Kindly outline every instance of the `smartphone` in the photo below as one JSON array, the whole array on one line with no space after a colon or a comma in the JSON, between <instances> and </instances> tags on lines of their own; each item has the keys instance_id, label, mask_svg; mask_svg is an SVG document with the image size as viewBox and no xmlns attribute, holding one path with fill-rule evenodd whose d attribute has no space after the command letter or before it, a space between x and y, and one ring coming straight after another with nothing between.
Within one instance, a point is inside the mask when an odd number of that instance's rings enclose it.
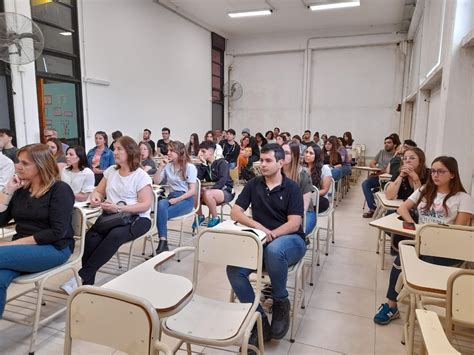
<instances>
[{"instance_id":1,"label":"smartphone","mask_svg":"<svg viewBox=\"0 0 474 355\"><path fill-rule=\"evenodd\" d=\"M416 228L415 229L415 224L411 222L409 222L403 221L403 227L404 229L415 230Z\"/></svg>"}]
</instances>

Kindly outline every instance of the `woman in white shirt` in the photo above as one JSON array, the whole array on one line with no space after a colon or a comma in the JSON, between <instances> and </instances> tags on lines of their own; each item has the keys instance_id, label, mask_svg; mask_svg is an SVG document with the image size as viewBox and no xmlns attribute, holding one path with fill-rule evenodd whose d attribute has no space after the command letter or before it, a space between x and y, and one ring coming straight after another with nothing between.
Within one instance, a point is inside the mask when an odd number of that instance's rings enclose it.
<instances>
[{"instance_id":1,"label":"woman in white shirt","mask_svg":"<svg viewBox=\"0 0 474 355\"><path fill-rule=\"evenodd\" d=\"M397 211L406 222L416 223L410 213L411 209L416 208L419 216L418 221L419 224L434 223L464 225L469 225L470 221L474 214L474 199L466 193L459 176L458 165L456 159L452 157L440 156L434 160L431 166L430 175L426 184L414 192L407 200L402 203ZM391 271L387 296L388 302L381 305L374 318L375 322L382 325L388 324L392 320L400 316L397 306L397 298L398 294L395 289L396 284L401 271L399 255L395 260ZM420 258L426 262L447 266L452 266L460 263L463 261L439 257L421 256Z\"/></svg>"},{"instance_id":2,"label":"woman in white shirt","mask_svg":"<svg viewBox=\"0 0 474 355\"><path fill-rule=\"evenodd\" d=\"M104 212L111 213L124 212L134 214L134 219L131 224L113 228L107 234L103 235L95 231L93 227L87 232L84 255L82 259L82 268L79 272L84 285L94 285L96 272L106 263L110 260L122 244L135 239L146 233L151 225L151 205L153 200L152 183L151 177L140 167L140 154L138 145L133 139L127 136L121 136L114 145L114 156L116 164L104 170L104 177L92 193L90 199L92 206L100 206ZM106 195L108 200L103 201Z\"/></svg>"},{"instance_id":3,"label":"woman in white shirt","mask_svg":"<svg viewBox=\"0 0 474 355\"><path fill-rule=\"evenodd\" d=\"M191 212L194 206L194 198L196 190L197 170L195 166L190 163L190 159L185 146L182 142L174 141L169 144L167 157L163 159L154 176L154 182L158 184L165 183L171 187L171 191L166 199L159 200L157 211L157 224L159 239L159 244L156 251L156 254L169 250L167 243L167 221L172 218L184 215Z\"/></svg>"},{"instance_id":4,"label":"woman in white shirt","mask_svg":"<svg viewBox=\"0 0 474 355\"><path fill-rule=\"evenodd\" d=\"M88 162L84 147L78 146L70 146L66 152L66 162L67 166L61 170L61 180L65 182L70 186L74 193L76 201L86 201L91 193L94 189L95 178L92 170L88 168Z\"/></svg>"}]
</instances>

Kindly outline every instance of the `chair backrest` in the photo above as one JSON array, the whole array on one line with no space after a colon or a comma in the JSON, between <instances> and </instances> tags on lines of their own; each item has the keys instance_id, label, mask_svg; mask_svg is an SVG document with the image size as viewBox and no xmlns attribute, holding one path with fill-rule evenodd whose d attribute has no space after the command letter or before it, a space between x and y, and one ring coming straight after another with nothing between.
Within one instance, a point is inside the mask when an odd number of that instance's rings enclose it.
<instances>
[{"instance_id":1,"label":"chair backrest","mask_svg":"<svg viewBox=\"0 0 474 355\"><path fill-rule=\"evenodd\" d=\"M75 253L71 256L70 261L82 259L83 254L85 245L86 223L87 218L84 212L78 207L74 207L73 211L72 220L72 227L74 232L75 246Z\"/></svg>"},{"instance_id":2,"label":"chair backrest","mask_svg":"<svg viewBox=\"0 0 474 355\"><path fill-rule=\"evenodd\" d=\"M430 224L426 224L419 227L416 234L416 246L418 255L423 255L440 257L456 259L470 262L474 261L474 228L469 226Z\"/></svg>"},{"instance_id":3,"label":"chair backrest","mask_svg":"<svg viewBox=\"0 0 474 355\"><path fill-rule=\"evenodd\" d=\"M237 166L235 168L231 169L229 169L229 174L234 183L234 185L237 185L239 182L239 170Z\"/></svg>"},{"instance_id":4,"label":"chair backrest","mask_svg":"<svg viewBox=\"0 0 474 355\"><path fill-rule=\"evenodd\" d=\"M333 208L335 204L336 186L335 180L332 177L331 180L331 184L326 196L328 197L329 201L329 208Z\"/></svg>"},{"instance_id":5,"label":"chair backrest","mask_svg":"<svg viewBox=\"0 0 474 355\"><path fill-rule=\"evenodd\" d=\"M201 205L201 181L198 179L196 179L196 190L194 204L194 208L192 212L195 213L198 211Z\"/></svg>"},{"instance_id":6,"label":"chair backrest","mask_svg":"<svg viewBox=\"0 0 474 355\"><path fill-rule=\"evenodd\" d=\"M473 294L474 288L474 270L461 270L451 275L448 280L447 293L446 325L448 335L450 335L453 324L459 324L466 327L474 328L474 298Z\"/></svg>"},{"instance_id":7,"label":"chair backrest","mask_svg":"<svg viewBox=\"0 0 474 355\"><path fill-rule=\"evenodd\" d=\"M159 339L160 325L157 312L148 301L128 294L109 289L91 286L82 286L75 290L68 300L66 328L65 354L69 354L71 349L71 340L76 339L104 345L130 354L152 354L154 347L153 343Z\"/></svg>"},{"instance_id":8,"label":"chair backrest","mask_svg":"<svg viewBox=\"0 0 474 355\"><path fill-rule=\"evenodd\" d=\"M209 263L227 266L227 265L257 270L257 274L260 280L262 271L263 249L262 243L259 236L249 231L241 231L237 229L207 229L198 234L193 281L194 285L196 286L198 278L199 263Z\"/></svg>"}]
</instances>

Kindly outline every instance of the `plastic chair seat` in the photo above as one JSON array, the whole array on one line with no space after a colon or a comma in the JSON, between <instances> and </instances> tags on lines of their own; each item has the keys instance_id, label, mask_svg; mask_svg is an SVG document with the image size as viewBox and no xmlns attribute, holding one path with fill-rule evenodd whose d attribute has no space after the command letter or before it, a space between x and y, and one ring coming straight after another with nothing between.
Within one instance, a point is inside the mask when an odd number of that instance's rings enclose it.
<instances>
[{"instance_id":1,"label":"plastic chair seat","mask_svg":"<svg viewBox=\"0 0 474 355\"><path fill-rule=\"evenodd\" d=\"M194 295L193 299L178 313L168 318L164 321L167 329L172 333L174 332L183 334L205 340L211 339L216 340L226 340L236 336L240 329L252 306L252 303L230 303L209 299L198 295Z\"/></svg>"}]
</instances>

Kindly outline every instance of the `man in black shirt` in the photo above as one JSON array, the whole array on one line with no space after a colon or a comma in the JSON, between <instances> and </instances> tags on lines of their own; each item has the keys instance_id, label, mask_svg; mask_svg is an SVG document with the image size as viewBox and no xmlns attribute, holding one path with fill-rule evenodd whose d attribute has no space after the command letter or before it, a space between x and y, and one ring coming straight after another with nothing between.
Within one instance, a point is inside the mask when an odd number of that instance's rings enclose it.
<instances>
[{"instance_id":1,"label":"man in black shirt","mask_svg":"<svg viewBox=\"0 0 474 355\"><path fill-rule=\"evenodd\" d=\"M170 129L166 127L163 127L162 130L162 135L163 139L158 140L157 144L157 148L159 148L158 154L159 153L162 155L167 155L168 153L168 144L171 142L170 137Z\"/></svg>"},{"instance_id":2,"label":"man in black shirt","mask_svg":"<svg viewBox=\"0 0 474 355\"><path fill-rule=\"evenodd\" d=\"M155 148L155 144L151 138L151 131L148 129L144 129L143 134L143 138L142 142L147 143L149 144L152 150L152 155L155 156L156 152Z\"/></svg>"},{"instance_id":3,"label":"man in black shirt","mask_svg":"<svg viewBox=\"0 0 474 355\"><path fill-rule=\"evenodd\" d=\"M298 185L283 174L281 170L284 163L285 153L279 144L268 144L261 149L260 162L262 176L257 176L248 182L239 196L231 212L231 218L244 225L261 230L266 233L266 243L264 251L264 264L271 280L273 301L273 314L271 327L261 306L257 309L262 315L265 341L283 338L289 329L289 321L290 304L286 287L288 272L288 266L295 264L304 256L306 249L303 230L301 224L304 211L303 197ZM231 285L241 303L253 303L255 296L248 277L254 270L237 267L227 266L227 274ZM257 345L257 333L255 327L248 342L253 345ZM248 217L244 212L251 204L254 208L252 210L253 218Z\"/></svg>"},{"instance_id":4,"label":"man in black shirt","mask_svg":"<svg viewBox=\"0 0 474 355\"><path fill-rule=\"evenodd\" d=\"M233 181L230 176L228 164L224 158L215 159L215 154L216 144L212 141L203 141L198 148L200 148L199 157L203 163L197 167L197 176L199 180L204 180L207 182L213 182L212 187L203 189L201 194L203 203L208 207L211 217L208 222L208 228L213 227L221 222L217 214L217 206L232 201L235 195L233 189ZM204 217L200 208L198 212L198 218L200 223L204 222ZM197 227L194 223L192 229Z\"/></svg>"},{"instance_id":5,"label":"man in black shirt","mask_svg":"<svg viewBox=\"0 0 474 355\"><path fill-rule=\"evenodd\" d=\"M229 169L234 169L236 166L240 151L240 147L238 143L234 141L235 137L235 133L236 133L234 129L231 128L227 130L227 139L222 141L223 155L225 159L228 163Z\"/></svg>"}]
</instances>

